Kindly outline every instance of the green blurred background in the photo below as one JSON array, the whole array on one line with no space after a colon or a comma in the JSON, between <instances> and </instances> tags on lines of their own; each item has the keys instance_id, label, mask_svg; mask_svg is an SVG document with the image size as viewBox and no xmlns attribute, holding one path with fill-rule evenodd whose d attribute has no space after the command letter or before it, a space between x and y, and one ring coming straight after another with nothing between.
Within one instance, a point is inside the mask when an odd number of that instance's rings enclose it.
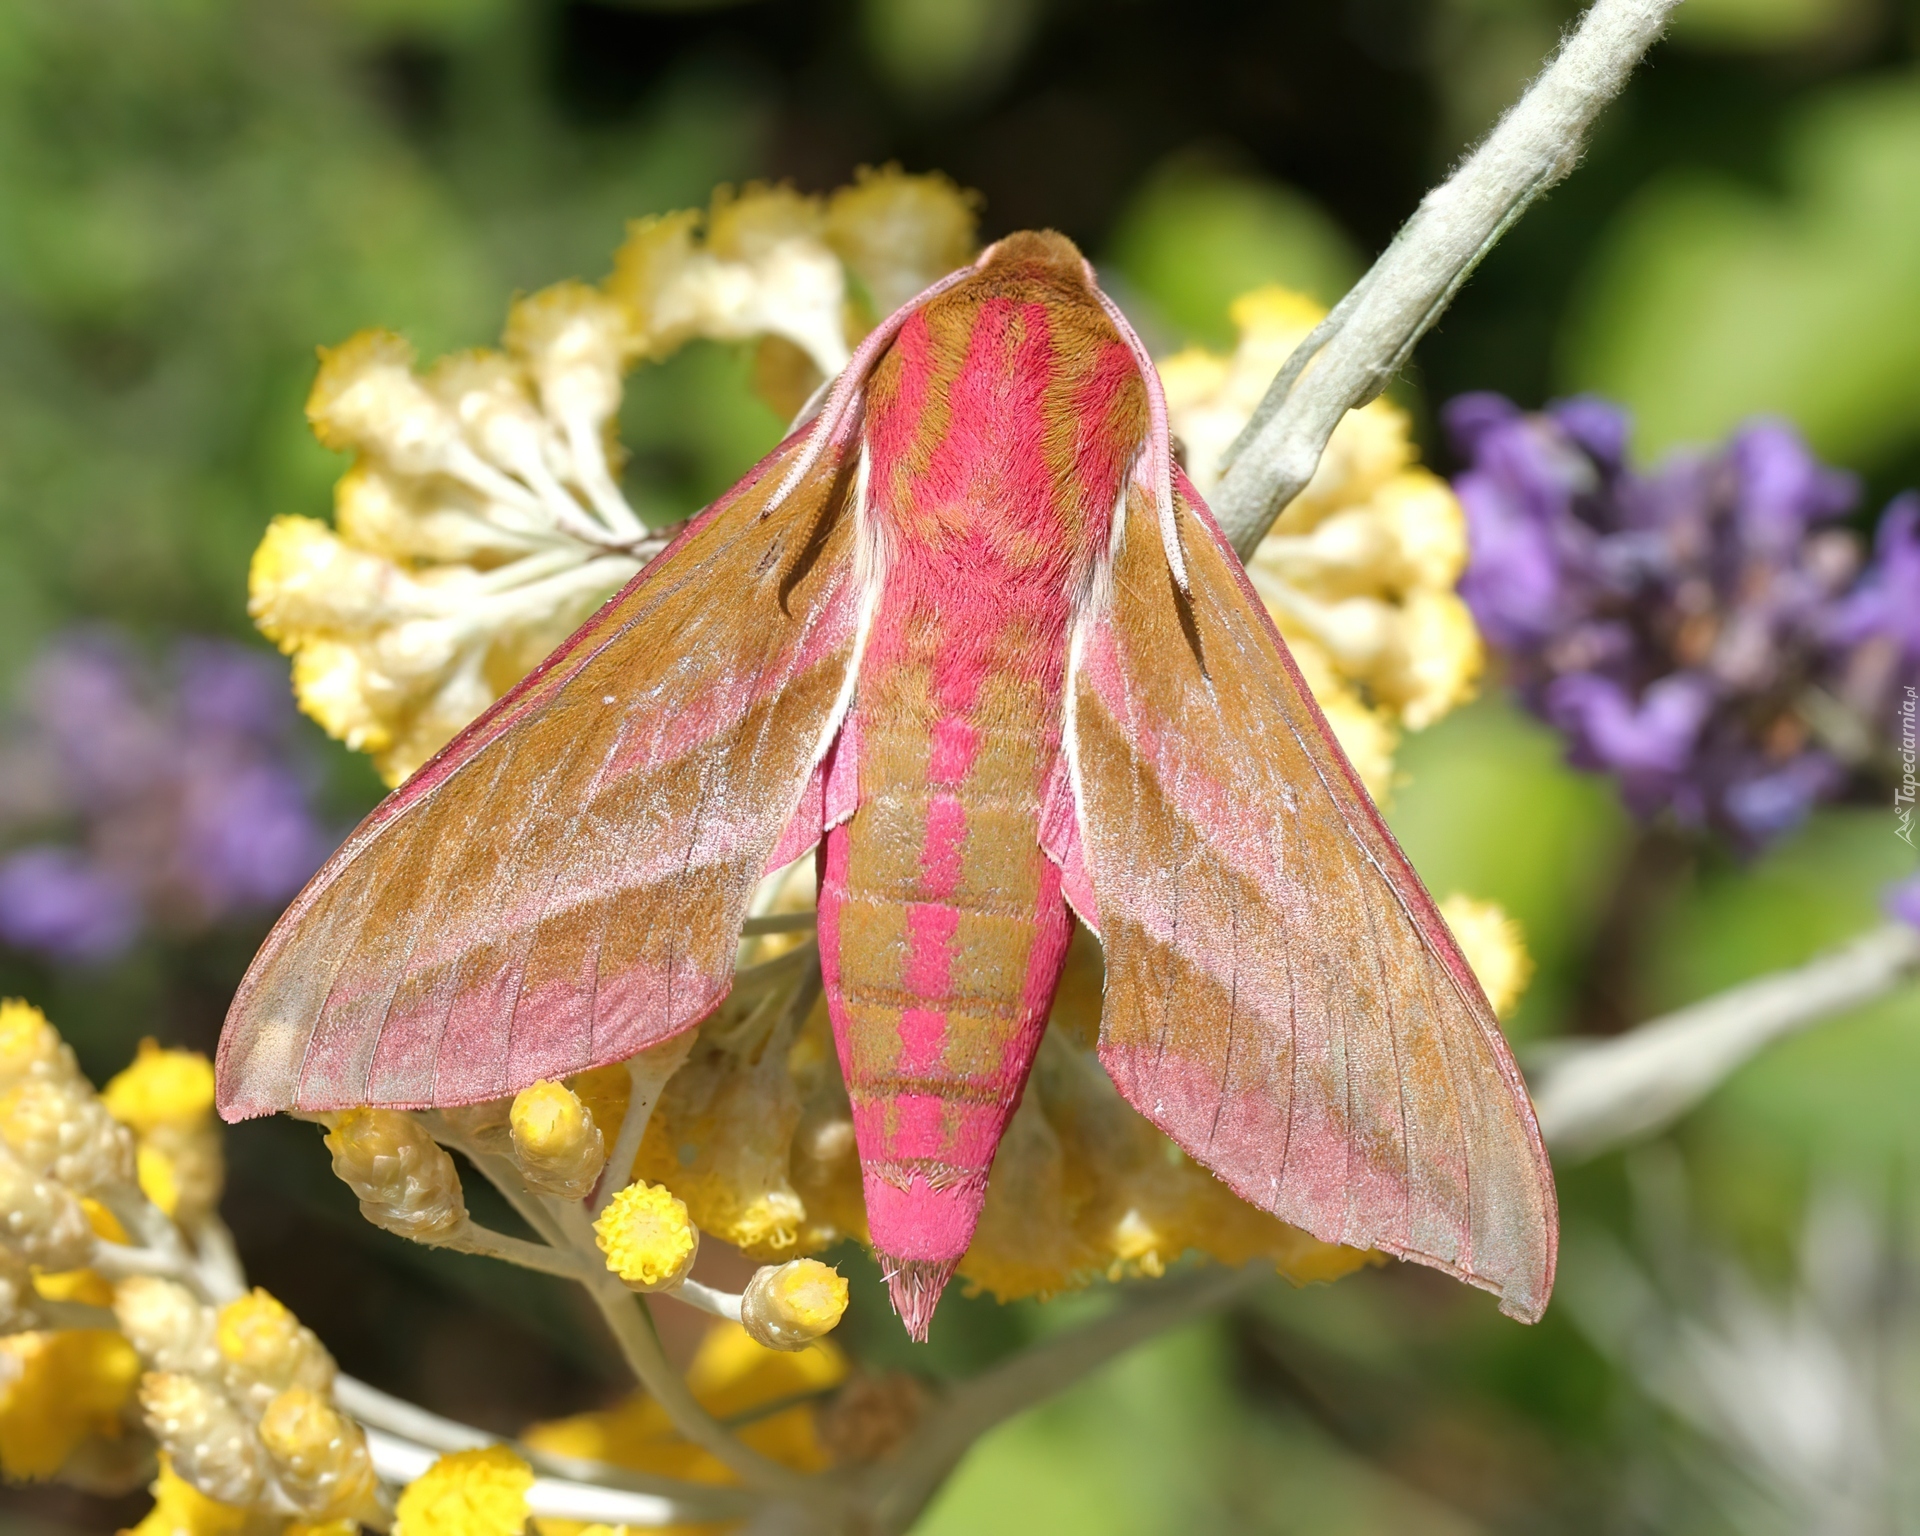
<instances>
[{"instance_id":1,"label":"green blurred background","mask_svg":"<svg viewBox=\"0 0 1920 1536\"><path fill-rule=\"evenodd\" d=\"M715 183L767 177L828 191L864 162L943 170L984 194L985 233L1050 224L1083 243L1155 347L1229 341L1228 300L1276 279L1331 301L1531 73L1573 11L1555 0L667 0L655 5L532 0L7 0L0 8L0 687L64 624L108 618L154 640L186 631L245 637L245 562L270 515L325 512L341 462L311 441L300 413L316 346L374 324L405 331L428 354L493 340L510 293L605 269L627 217L705 202ZM1506 239L1420 350L1408 393L1438 466L1426 408L1464 389L1500 388L1524 403L1598 388L1633 408L1642 455L1717 436L1754 411L1783 412L1869 486L1863 518L1920 475L1920 5L1896 0L1685 0L1675 29L1606 117L1581 170ZM1425 1271L1389 1270L1263 1302L1152 1347L983 1444L926 1520L933 1532L1724 1530L1743 1527L1683 1473L1687 1438L1556 1311L1530 1332ZM1609 787L1559 767L1556 741L1490 694L1409 743L1393 820L1431 886L1500 899L1524 924L1541 972L1512 1032L1535 1043L1588 1016L1597 987L1638 1018L1806 956L1872 922L1878 887L1912 865L1880 812L1830 812L1750 869L1694 856L1633 893L1625 954L1598 945L1634 841ZM457 1416L507 1429L612 1391L592 1329L557 1285L395 1241L360 1223L309 1128L280 1123L237 1131L229 1211L252 1267L361 1375ZM1920 1003L1912 991L1780 1049L1737 1077L1676 1132L1704 1240L1784 1280L1810 1183L1839 1178L1884 1208L1912 1160ZM633 379L624 416L632 494L657 510L692 510L778 437L742 353L703 344ZM206 1047L257 933L143 951L104 974L71 974L0 958L0 989L44 1002L100 1079L146 1034ZM848 1335L876 1359L963 1374L1075 1310L948 1304L924 1355L906 1355L866 1274ZM7 1490L0 1529L105 1531L138 1515L143 1503ZM1625 1229L1632 1179L1620 1157L1561 1174L1570 1229ZM342 821L376 798L372 774L314 733Z\"/></svg>"}]
</instances>

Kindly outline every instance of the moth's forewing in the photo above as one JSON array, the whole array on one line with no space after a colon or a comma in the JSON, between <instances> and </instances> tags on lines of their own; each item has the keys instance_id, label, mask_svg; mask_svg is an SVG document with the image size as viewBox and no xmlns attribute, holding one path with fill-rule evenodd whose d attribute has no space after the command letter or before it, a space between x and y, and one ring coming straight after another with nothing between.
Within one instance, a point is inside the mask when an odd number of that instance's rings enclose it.
<instances>
[{"instance_id":1,"label":"moth's forewing","mask_svg":"<svg viewBox=\"0 0 1920 1536\"><path fill-rule=\"evenodd\" d=\"M829 454L769 513L772 491L804 442L802 433L776 451L602 609L563 647L371 814L287 910L250 968L229 1013L218 1054L218 1104L225 1118L366 1104L414 1108L462 1104L511 1094L532 1081L619 1060L698 1021L726 994L749 895L793 814L848 691L858 614L847 466Z\"/></svg>"},{"instance_id":2,"label":"moth's forewing","mask_svg":"<svg viewBox=\"0 0 1920 1536\"><path fill-rule=\"evenodd\" d=\"M1084 613L1068 701L1072 770L1108 969L1100 1056L1126 1098L1248 1201L1323 1239L1415 1259L1497 1292L1507 1313L1532 1321L1545 1306L1554 1270L1558 1223L1551 1174L1524 1085L1482 993L1433 904L1353 773L1231 550L1183 476L1178 491L1191 595L1177 590L1146 497L1134 496L1113 572L1110 602Z\"/></svg>"}]
</instances>

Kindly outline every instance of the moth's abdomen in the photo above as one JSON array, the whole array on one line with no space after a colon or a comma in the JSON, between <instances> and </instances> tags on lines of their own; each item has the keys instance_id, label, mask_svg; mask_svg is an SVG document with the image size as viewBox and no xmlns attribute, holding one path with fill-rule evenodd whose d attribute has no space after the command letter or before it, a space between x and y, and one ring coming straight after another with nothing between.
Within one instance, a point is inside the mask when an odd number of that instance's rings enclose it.
<instances>
[{"instance_id":1,"label":"moth's abdomen","mask_svg":"<svg viewBox=\"0 0 1920 1536\"><path fill-rule=\"evenodd\" d=\"M977 1223L996 1146L1024 1086L1059 976L1071 927L1058 872L1040 849L1041 802L1059 755L1068 640L1075 606L1107 544L1113 505L1145 428L1144 390L1127 349L1086 286L1078 255L1056 237L1022 237L1001 261L911 316L873 376L865 426L869 489L861 512L880 586L842 747L857 763L858 810L825 841L818 917L823 972L861 1153L871 1237L888 1267L896 1307L917 1338Z\"/></svg>"},{"instance_id":2,"label":"moth's abdomen","mask_svg":"<svg viewBox=\"0 0 1920 1536\"><path fill-rule=\"evenodd\" d=\"M866 1178L869 1219L877 1247L895 1259L951 1264L970 1237L997 1142L1022 1090L1059 974L1070 928L1057 873L1038 847L1039 795L1050 760L1048 735L1007 724L981 733L1002 738L994 761L948 782L926 775L924 746L902 731L878 730L861 738L863 803L851 822L828 837L821 901L830 995Z\"/></svg>"}]
</instances>

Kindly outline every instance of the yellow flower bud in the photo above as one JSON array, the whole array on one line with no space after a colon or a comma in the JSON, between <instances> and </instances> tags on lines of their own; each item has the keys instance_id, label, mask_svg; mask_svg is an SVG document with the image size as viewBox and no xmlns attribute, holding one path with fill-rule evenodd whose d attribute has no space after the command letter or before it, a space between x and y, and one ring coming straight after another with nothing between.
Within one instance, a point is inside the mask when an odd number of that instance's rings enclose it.
<instances>
[{"instance_id":1,"label":"yellow flower bud","mask_svg":"<svg viewBox=\"0 0 1920 1536\"><path fill-rule=\"evenodd\" d=\"M1441 912L1498 1017L1506 1017L1519 1002L1531 980L1535 965L1527 950L1522 926L1497 903L1454 892L1439 904Z\"/></svg>"},{"instance_id":2,"label":"yellow flower bud","mask_svg":"<svg viewBox=\"0 0 1920 1536\"><path fill-rule=\"evenodd\" d=\"M332 1154L334 1171L359 1197L362 1214L374 1225L416 1241L431 1243L445 1240L465 1223L467 1216L459 1176L451 1158L408 1113L386 1109L360 1108L345 1112L324 1139Z\"/></svg>"},{"instance_id":3,"label":"yellow flower bud","mask_svg":"<svg viewBox=\"0 0 1920 1536\"><path fill-rule=\"evenodd\" d=\"M662 1187L637 1180L615 1195L593 1227L608 1268L635 1291L652 1292L678 1285L690 1272L697 1253L699 1233L690 1220L685 1203Z\"/></svg>"},{"instance_id":4,"label":"yellow flower bud","mask_svg":"<svg viewBox=\"0 0 1920 1536\"><path fill-rule=\"evenodd\" d=\"M139 1393L146 1425L178 1474L201 1493L222 1503L246 1506L260 1498L266 1487L263 1451L245 1416L217 1385L202 1377L176 1372L151 1372L141 1379Z\"/></svg>"},{"instance_id":5,"label":"yellow flower bud","mask_svg":"<svg viewBox=\"0 0 1920 1536\"><path fill-rule=\"evenodd\" d=\"M751 1338L764 1346L779 1350L802 1349L834 1329L845 1313L849 1297L848 1283L835 1269L815 1259L802 1258L777 1266L762 1266L751 1279L742 1298L741 1323Z\"/></svg>"},{"instance_id":6,"label":"yellow flower bud","mask_svg":"<svg viewBox=\"0 0 1920 1536\"><path fill-rule=\"evenodd\" d=\"M184 1124L161 1123L140 1137L136 1158L136 1173L139 1186L148 1199L184 1227L194 1227L217 1207L224 1183L224 1153L216 1122L208 1119Z\"/></svg>"},{"instance_id":7,"label":"yellow flower bud","mask_svg":"<svg viewBox=\"0 0 1920 1536\"><path fill-rule=\"evenodd\" d=\"M559 421L577 417L597 427L618 409L629 320L625 308L597 288L578 282L560 282L513 303L503 338L509 351L525 364L537 384L543 407Z\"/></svg>"},{"instance_id":8,"label":"yellow flower bud","mask_svg":"<svg viewBox=\"0 0 1920 1536\"><path fill-rule=\"evenodd\" d=\"M71 1056L57 1032L39 1009L19 999L0 1000L0 1087L5 1087L25 1076L78 1071L71 1066Z\"/></svg>"},{"instance_id":9,"label":"yellow flower bud","mask_svg":"<svg viewBox=\"0 0 1920 1536\"><path fill-rule=\"evenodd\" d=\"M204 1375L217 1374L221 1365L215 1311L178 1283L155 1276L131 1276L116 1283L111 1306L120 1329L149 1369Z\"/></svg>"},{"instance_id":10,"label":"yellow flower bud","mask_svg":"<svg viewBox=\"0 0 1920 1536\"><path fill-rule=\"evenodd\" d=\"M527 1495L533 1481L532 1469L506 1446L495 1445L443 1455L423 1474L401 1492L396 1507L391 1536L519 1536L528 1518Z\"/></svg>"},{"instance_id":11,"label":"yellow flower bud","mask_svg":"<svg viewBox=\"0 0 1920 1536\"><path fill-rule=\"evenodd\" d=\"M78 1194L87 1194L117 1183L130 1183L134 1176L134 1144L127 1130L111 1117L84 1078L34 1076L22 1079L0 1096L0 1138L21 1162L37 1173L48 1174Z\"/></svg>"},{"instance_id":12,"label":"yellow flower bud","mask_svg":"<svg viewBox=\"0 0 1920 1536\"><path fill-rule=\"evenodd\" d=\"M281 1392L269 1402L258 1424L258 1434L272 1465L278 1487L303 1514L313 1519L327 1519L369 1507L375 1480L364 1434L358 1425L338 1412L326 1396L302 1386Z\"/></svg>"},{"instance_id":13,"label":"yellow flower bud","mask_svg":"<svg viewBox=\"0 0 1920 1536\"><path fill-rule=\"evenodd\" d=\"M148 1486L155 1503L147 1515L123 1536L255 1536L262 1523L251 1512L210 1499L175 1473L167 1455L160 1455L158 1477Z\"/></svg>"},{"instance_id":14,"label":"yellow flower bud","mask_svg":"<svg viewBox=\"0 0 1920 1536\"><path fill-rule=\"evenodd\" d=\"M256 1287L250 1294L225 1305L218 1313L216 1340L225 1368L226 1386L236 1399L259 1412L276 1395L292 1386L330 1392L336 1369L331 1357L313 1333L267 1291Z\"/></svg>"},{"instance_id":15,"label":"yellow flower bud","mask_svg":"<svg viewBox=\"0 0 1920 1536\"><path fill-rule=\"evenodd\" d=\"M413 374L414 350L402 337L388 331L362 331L336 347L319 349L321 365L307 403L307 414L316 436L329 448L354 449L375 453L406 474L426 475L443 469L459 428L454 416Z\"/></svg>"},{"instance_id":16,"label":"yellow flower bud","mask_svg":"<svg viewBox=\"0 0 1920 1536\"><path fill-rule=\"evenodd\" d=\"M0 1242L17 1260L46 1270L59 1271L80 1268L92 1257L95 1234L77 1197L57 1180L37 1174L6 1150L0 1147Z\"/></svg>"},{"instance_id":17,"label":"yellow flower bud","mask_svg":"<svg viewBox=\"0 0 1920 1536\"><path fill-rule=\"evenodd\" d=\"M153 1038L142 1039L134 1062L108 1082L101 1094L102 1103L113 1117L142 1136L163 1124L187 1124L207 1120L213 1113L215 1086L212 1063L199 1052L161 1048Z\"/></svg>"},{"instance_id":18,"label":"yellow flower bud","mask_svg":"<svg viewBox=\"0 0 1920 1536\"><path fill-rule=\"evenodd\" d=\"M602 1134L582 1101L563 1084L542 1080L521 1091L512 1102L510 1121L513 1155L530 1188L564 1199L576 1200L587 1196L604 1166L606 1154Z\"/></svg>"},{"instance_id":19,"label":"yellow flower bud","mask_svg":"<svg viewBox=\"0 0 1920 1536\"><path fill-rule=\"evenodd\" d=\"M939 277L967 263L975 255L979 194L961 189L942 174L907 175L895 164L879 169L860 167L854 185L837 190L828 201L826 240L868 288L876 321L885 317Z\"/></svg>"},{"instance_id":20,"label":"yellow flower bud","mask_svg":"<svg viewBox=\"0 0 1920 1536\"><path fill-rule=\"evenodd\" d=\"M451 1107L438 1111L439 1120L449 1134L449 1144L470 1147L479 1152L504 1156L513 1155L510 1122L513 1099L495 1099L468 1105Z\"/></svg>"},{"instance_id":21,"label":"yellow flower bud","mask_svg":"<svg viewBox=\"0 0 1920 1536\"><path fill-rule=\"evenodd\" d=\"M96 1436L114 1436L123 1432L122 1416L139 1375L139 1360L122 1336L104 1328L19 1334L0 1340L0 1421L0 1471L9 1481L52 1477L85 1442Z\"/></svg>"}]
</instances>

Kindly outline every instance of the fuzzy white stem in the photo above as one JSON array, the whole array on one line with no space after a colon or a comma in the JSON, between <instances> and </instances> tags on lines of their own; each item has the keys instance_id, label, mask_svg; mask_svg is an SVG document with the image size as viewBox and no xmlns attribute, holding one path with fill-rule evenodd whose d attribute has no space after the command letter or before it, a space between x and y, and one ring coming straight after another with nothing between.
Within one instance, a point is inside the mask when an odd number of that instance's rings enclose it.
<instances>
[{"instance_id":1,"label":"fuzzy white stem","mask_svg":"<svg viewBox=\"0 0 1920 1536\"><path fill-rule=\"evenodd\" d=\"M590 1278L599 1266L589 1266L583 1258L570 1250L552 1247L494 1231L467 1221L435 1246L494 1258L526 1268L582 1282Z\"/></svg>"},{"instance_id":2,"label":"fuzzy white stem","mask_svg":"<svg viewBox=\"0 0 1920 1536\"><path fill-rule=\"evenodd\" d=\"M247 1294L247 1280L231 1232L217 1215L209 1215L188 1233L193 1243L196 1260L195 1267L208 1298L217 1306Z\"/></svg>"},{"instance_id":3,"label":"fuzzy white stem","mask_svg":"<svg viewBox=\"0 0 1920 1536\"><path fill-rule=\"evenodd\" d=\"M592 1210L597 1216L628 1182L654 1108L671 1077L688 1058L697 1033L688 1029L680 1036L628 1059L630 1089L627 1108L593 1198Z\"/></svg>"},{"instance_id":4,"label":"fuzzy white stem","mask_svg":"<svg viewBox=\"0 0 1920 1536\"><path fill-rule=\"evenodd\" d=\"M1920 931L1891 923L1805 965L1734 988L1653 1021L1613 1040L1565 1048L1534 1072L1534 1099L1543 1137L1559 1158L1576 1161L1656 1132L1686 1112L1767 1045L1880 996L1920 974Z\"/></svg>"},{"instance_id":5,"label":"fuzzy white stem","mask_svg":"<svg viewBox=\"0 0 1920 1536\"><path fill-rule=\"evenodd\" d=\"M499 1443L509 1443L538 1470L606 1488L624 1488L680 1501L683 1505L702 1507L710 1517L735 1513L750 1499L736 1490L721 1489L576 1458L555 1455L512 1442L471 1425L437 1415L350 1376L336 1376L333 1393L335 1404L363 1425L441 1454Z\"/></svg>"},{"instance_id":6,"label":"fuzzy white stem","mask_svg":"<svg viewBox=\"0 0 1920 1536\"><path fill-rule=\"evenodd\" d=\"M592 505L620 542L632 543L643 537L645 530L620 491L606 459L599 425L579 412L562 417L561 426L577 479Z\"/></svg>"},{"instance_id":7,"label":"fuzzy white stem","mask_svg":"<svg viewBox=\"0 0 1920 1536\"><path fill-rule=\"evenodd\" d=\"M540 1477L535 1479L526 1496L530 1514L536 1517L577 1519L600 1524L652 1527L675 1525L702 1518L707 1510L656 1494L584 1484L556 1478ZM401 1487L425 1474L442 1452L379 1428L366 1428L367 1447L376 1473L385 1483Z\"/></svg>"},{"instance_id":8,"label":"fuzzy white stem","mask_svg":"<svg viewBox=\"0 0 1920 1536\"><path fill-rule=\"evenodd\" d=\"M722 1291L687 1278L677 1286L658 1294L669 1296L710 1315L736 1323L741 1320L743 1297L738 1294Z\"/></svg>"},{"instance_id":9,"label":"fuzzy white stem","mask_svg":"<svg viewBox=\"0 0 1920 1536\"><path fill-rule=\"evenodd\" d=\"M1472 270L1532 201L1573 169L1592 123L1663 29L1677 0L1597 0L1535 83L1452 177L1429 193L1372 268L1289 358L1237 442L1228 450L1226 472L1211 502L1219 524L1244 560L1286 505L1306 486L1334 429L1346 412L1376 397L1399 370L1422 334L1435 322Z\"/></svg>"}]
</instances>

